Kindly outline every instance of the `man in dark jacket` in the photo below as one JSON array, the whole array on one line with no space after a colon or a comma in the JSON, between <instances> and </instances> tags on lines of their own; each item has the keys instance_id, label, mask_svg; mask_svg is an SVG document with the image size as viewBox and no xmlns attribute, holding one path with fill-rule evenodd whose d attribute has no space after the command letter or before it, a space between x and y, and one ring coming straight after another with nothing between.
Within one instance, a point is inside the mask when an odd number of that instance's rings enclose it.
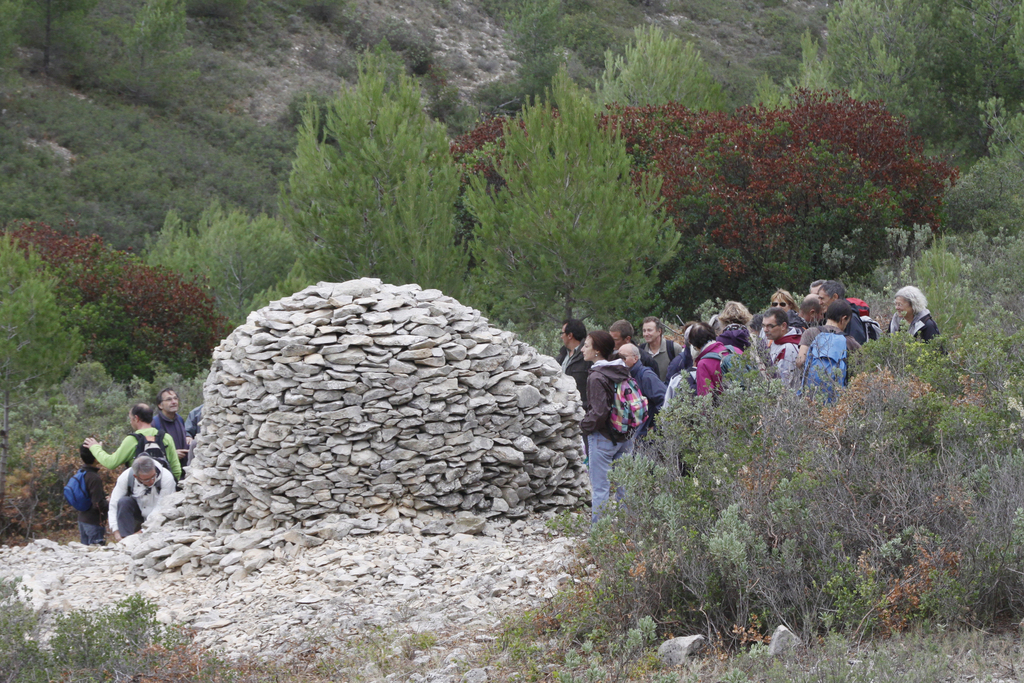
<instances>
[{"instance_id":1,"label":"man in dark jacket","mask_svg":"<svg viewBox=\"0 0 1024 683\"><path fill-rule=\"evenodd\" d=\"M104 537L105 533L104 520L108 512L108 504L95 458L87 447L80 446L80 457L85 466L84 484L92 502L90 510L78 512L78 522L81 543L85 545L105 545Z\"/></svg>"},{"instance_id":2,"label":"man in dark jacket","mask_svg":"<svg viewBox=\"0 0 1024 683\"><path fill-rule=\"evenodd\" d=\"M565 321L562 326L561 338L563 345L555 360L560 364L564 374L573 378L576 383L584 410L588 408L587 395L587 379L592 363L584 359L582 351L583 342L586 338L587 331L582 321L571 319Z\"/></svg>"},{"instance_id":3,"label":"man in dark jacket","mask_svg":"<svg viewBox=\"0 0 1024 683\"><path fill-rule=\"evenodd\" d=\"M827 311L829 306L837 300L846 300L846 292L845 287L840 281L829 280L820 285L815 291L821 303L822 310ZM868 342L867 330L863 322L858 315L852 315L845 331L846 335L852 337L860 346Z\"/></svg>"},{"instance_id":4,"label":"man in dark jacket","mask_svg":"<svg viewBox=\"0 0 1024 683\"><path fill-rule=\"evenodd\" d=\"M665 384L661 382L656 373L639 362L639 348L632 344L625 344L619 350L619 356L630 371L630 375L636 380L641 392L648 401L648 412L646 422L636 431L636 439L641 439L651 429L655 426L655 419L664 402L666 391Z\"/></svg>"},{"instance_id":5,"label":"man in dark jacket","mask_svg":"<svg viewBox=\"0 0 1024 683\"><path fill-rule=\"evenodd\" d=\"M159 393L157 399L157 410L154 411L152 425L157 429L166 433L172 437L180 463L187 461L188 449L193 438L186 432L184 420L178 413L180 405L178 396L172 388L166 388Z\"/></svg>"}]
</instances>

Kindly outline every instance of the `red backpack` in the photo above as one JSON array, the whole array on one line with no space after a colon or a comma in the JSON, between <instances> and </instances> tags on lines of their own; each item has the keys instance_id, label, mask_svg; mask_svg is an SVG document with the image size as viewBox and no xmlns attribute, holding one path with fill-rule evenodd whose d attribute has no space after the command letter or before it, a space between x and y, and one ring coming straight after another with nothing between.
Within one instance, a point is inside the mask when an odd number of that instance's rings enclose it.
<instances>
[{"instance_id":1,"label":"red backpack","mask_svg":"<svg viewBox=\"0 0 1024 683\"><path fill-rule=\"evenodd\" d=\"M857 298L847 298L848 303L851 305L855 314L859 317L865 317L870 316L870 309L868 304L864 300Z\"/></svg>"}]
</instances>

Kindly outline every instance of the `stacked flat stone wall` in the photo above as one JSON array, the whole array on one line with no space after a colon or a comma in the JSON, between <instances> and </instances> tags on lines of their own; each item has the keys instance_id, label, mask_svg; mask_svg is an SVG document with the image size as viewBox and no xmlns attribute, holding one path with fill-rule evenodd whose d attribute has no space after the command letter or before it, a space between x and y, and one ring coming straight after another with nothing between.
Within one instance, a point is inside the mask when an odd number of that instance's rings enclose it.
<instances>
[{"instance_id":1,"label":"stacked flat stone wall","mask_svg":"<svg viewBox=\"0 0 1024 683\"><path fill-rule=\"evenodd\" d=\"M467 511L483 516L523 517L527 512L578 506L588 498L588 485L578 425L583 413L573 380L563 376L554 360L492 325L480 313L435 290L424 290L416 285L392 286L370 278L341 283L319 283L254 313L215 350L213 367L205 385L202 430L181 501L163 523L205 532L318 526L318 522L373 513L414 517L424 510Z\"/></svg>"}]
</instances>

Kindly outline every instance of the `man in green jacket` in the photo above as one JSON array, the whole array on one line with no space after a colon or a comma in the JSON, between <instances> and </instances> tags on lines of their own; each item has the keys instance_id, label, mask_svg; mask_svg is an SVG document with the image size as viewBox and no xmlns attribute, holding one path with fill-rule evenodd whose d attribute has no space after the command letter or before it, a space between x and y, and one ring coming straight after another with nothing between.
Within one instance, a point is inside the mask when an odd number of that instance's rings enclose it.
<instances>
[{"instance_id":1,"label":"man in green jacket","mask_svg":"<svg viewBox=\"0 0 1024 683\"><path fill-rule=\"evenodd\" d=\"M134 435L138 434L149 437L155 437L160 431L151 426L153 418L153 408L144 403L139 403L132 408L129 414L129 422L135 433L126 437L114 453L109 454L103 450L102 443L91 437L85 439L84 444L100 464L109 469L113 469L122 464L131 464L135 458L139 441ZM181 478L181 467L173 439L169 434L164 433L163 446L170 470L176 481Z\"/></svg>"}]
</instances>

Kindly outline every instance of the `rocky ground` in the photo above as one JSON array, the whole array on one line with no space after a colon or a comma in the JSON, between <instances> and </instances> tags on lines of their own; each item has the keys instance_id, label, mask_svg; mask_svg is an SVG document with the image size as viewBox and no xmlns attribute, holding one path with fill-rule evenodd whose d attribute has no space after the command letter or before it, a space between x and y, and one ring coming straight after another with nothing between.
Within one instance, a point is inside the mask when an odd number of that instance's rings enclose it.
<instances>
[{"instance_id":1,"label":"rocky ground","mask_svg":"<svg viewBox=\"0 0 1024 683\"><path fill-rule=\"evenodd\" d=\"M21 577L33 606L49 619L61 611L99 608L137 592L158 604L160 622L190 626L195 631L195 643L233 659L255 658L281 662L315 650L349 657L373 633L383 647L406 652L411 666L402 679L438 682L460 680L468 671L473 652L492 641L502 617L537 605L571 579L565 570L572 560L572 541L551 531L540 516L513 521L496 519L471 525L459 520L445 531L435 520L427 535L416 520L387 526L385 531L324 541L312 548L270 536L256 545L275 549L260 567L201 576L191 561L174 571L143 571L131 555L138 541L103 547L40 540L23 547L0 547L0 577ZM371 657L361 664L366 679L378 678ZM417 651L415 643L430 644Z\"/></svg>"}]
</instances>

